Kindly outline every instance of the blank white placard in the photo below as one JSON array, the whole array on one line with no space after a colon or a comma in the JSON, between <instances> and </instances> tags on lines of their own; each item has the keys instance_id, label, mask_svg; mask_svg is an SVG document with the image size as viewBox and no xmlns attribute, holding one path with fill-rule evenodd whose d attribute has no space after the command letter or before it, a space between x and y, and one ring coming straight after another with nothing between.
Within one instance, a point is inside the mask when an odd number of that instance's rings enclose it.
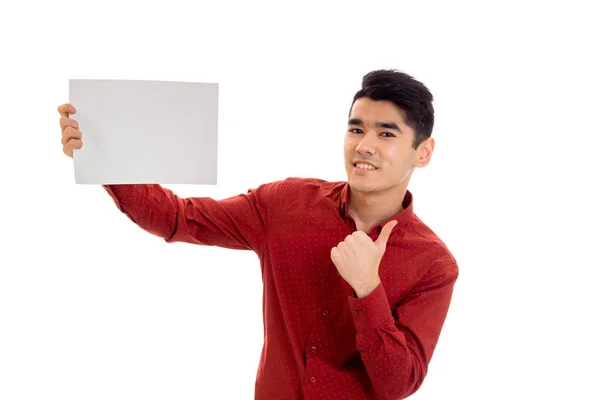
<instances>
[{"instance_id":1,"label":"blank white placard","mask_svg":"<svg viewBox=\"0 0 600 400\"><path fill-rule=\"evenodd\" d=\"M84 145L73 153L76 184L138 184L147 183L170 184L203 184L215 185L217 181L218 104L218 83L91 79L69 79L69 101L76 109L76 113L70 116L78 121Z\"/></svg>"}]
</instances>

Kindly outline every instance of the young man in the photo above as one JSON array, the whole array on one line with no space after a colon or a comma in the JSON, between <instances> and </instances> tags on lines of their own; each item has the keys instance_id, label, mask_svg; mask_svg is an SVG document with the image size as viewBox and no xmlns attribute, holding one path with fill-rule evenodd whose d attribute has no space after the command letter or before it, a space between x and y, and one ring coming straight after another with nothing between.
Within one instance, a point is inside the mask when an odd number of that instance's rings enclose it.
<instances>
[{"instance_id":1,"label":"young man","mask_svg":"<svg viewBox=\"0 0 600 400\"><path fill-rule=\"evenodd\" d=\"M344 147L347 182L331 182L309 178L291 178L262 185L243 194L220 200L202 197L182 198L159 185L103 185L119 210L143 229L170 242L181 242L255 251L260 260L264 287L263 301L265 340L257 374L255 399L403 399L414 393L422 384L446 317L458 271L457 262L443 242L414 214L412 194L407 187L414 169L428 165L435 147L431 134L434 123L433 97L425 86L408 75L394 70L376 70L366 75L352 102ZM63 152L72 158L73 148L82 148L82 137L77 121L68 116L76 111L71 104L60 105Z\"/></svg>"}]
</instances>

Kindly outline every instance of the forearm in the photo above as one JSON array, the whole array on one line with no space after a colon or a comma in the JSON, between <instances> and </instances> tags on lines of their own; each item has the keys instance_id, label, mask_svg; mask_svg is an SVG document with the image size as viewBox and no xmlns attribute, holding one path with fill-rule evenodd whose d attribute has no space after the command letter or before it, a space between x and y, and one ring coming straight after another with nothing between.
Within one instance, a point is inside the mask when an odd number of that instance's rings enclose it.
<instances>
[{"instance_id":1,"label":"forearm","mask_svg":"<svg viewBox=\"0 0 600 400\"><path fill-rule=\"evenodd\" d=\"M392 322L387 322L369 332L365 332L357 335L357 346L364 349L362 359L372 384L378 400L400 400L414 394L423 382L425 375L422 364L407 342L405 335L396 328Z\"/></svg>"},{"instance_id":2,"label":"forearm","mask_svg":"<svg viewBox=\"0 0 600 400\"><path fill-rule=\"evenodd\" d=\"M417 347L413 338L398 329L389 307L383 287L380 285L363 298L351 298L349 302L356 330L356 344L378 399L403 399L414 393L423 382L425 372L422 361L413 349Z\"/></svg>"},{"instance_id":3,"label":"forearm","mask_svg":"<svg viewBox=\"0 0 600 400\"><path fill-rule=\"evenodd\" d=\"M145 185L103 185L106 191L110 194L118 208L140 227L149 232L164 239L168 242L183 242L195 244L216 246L233 249L248 249L259 251L266 232L265 208L257 199L258 193L262 193L264 186L247 194L242 194L219 200L208 197L194 197L182 198L157 184L147 184Z\"/></svg>"},{"instance_id":4,"label":"forearm","mask_svg":"<svg viewBox=\"0 0 600 400\"><path fill-rule=\"evenodd\" d=\"M107 191L114 201L118 209L123 213L131 220L143 229L152 234L160 237L166 239L170 238L174 233L177 219L177 199L175 193L156 184L127 184L125 185L103 185L103 188Z\"/></svg>"}]
</instances>

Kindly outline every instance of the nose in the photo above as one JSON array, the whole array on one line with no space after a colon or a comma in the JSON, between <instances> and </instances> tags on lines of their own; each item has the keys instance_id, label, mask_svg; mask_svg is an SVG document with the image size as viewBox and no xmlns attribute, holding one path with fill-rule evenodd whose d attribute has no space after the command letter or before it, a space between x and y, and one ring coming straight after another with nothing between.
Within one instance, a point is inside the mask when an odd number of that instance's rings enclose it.
<instances>
[{"instance_id":1,"label":"nose","mask_svg":"<svg viewBox=\"0 0 600 400\"><path fill-rule=\"evenodd\" d=\"M366 154L373 155L376 153L376 147L374 141L374 140L370 135L366 134L364 134L362 138L359 142L356 148L356 152L362 155Z\"/></svg>"}]
</instances>

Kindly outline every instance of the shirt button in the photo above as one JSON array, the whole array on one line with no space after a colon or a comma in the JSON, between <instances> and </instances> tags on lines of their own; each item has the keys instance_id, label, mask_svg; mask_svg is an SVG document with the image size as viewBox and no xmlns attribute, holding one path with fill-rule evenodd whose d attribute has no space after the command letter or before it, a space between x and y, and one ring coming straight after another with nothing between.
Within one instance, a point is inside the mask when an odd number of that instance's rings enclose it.
<instances>
[{"instance_id":1,"label":"shirt button","mask_svg":"<svg viewBox=\"0 0 600 400\"><path fill-rule=\"evenodd\" d=\"M363 351L364 350L363 346L359 345L358 348L359 351Z\"/></svg>"},{"instance_id":2,"label":"shirt button","mask_svg":"<svg viewBox=\"0 0 600 400\"><path fill-rule=\"evenodd\" d=\"M324 310L323 313L324 316L328 315L328 310Z\"/></svg>"},{"instance_id":3,"label":"shirt button","mask_svg":"<svg viewBox=\"0 0 600 400\"><path fill-rule=\"evenodd\" d=\"M359 315L357 314L359 313L355 310L352 310L352 314L355 316Z\"/></svg>"},{"instance_id":4,"label":"shirt button","mask_svg":"<svg viewBox=\"0 0 600 400\"><path fill-rule=\"evenodd\" d=\"M339 271L336 271L336 273L338 276L342 276L341 275Z\"/></svg>"},{"instance_id":5,"label":"shirt button","mask_svg":"<svg viewBox=\"0 0 600 400\"><path fill-rule=\"evenodd\" d=\"M316 378L315 377L311 377L310 379L312 383L315 383L316 382Z\"/></svg>"},{"instance_id":6,"label":"shirt button","mask_svg":"<svg viewBox=\"0 0 600 400\"><path fill-rule=\"evenodd\" d=\"M311 346L311 352L316 353L317 349L314 345L312 348Z\"/></svg>"}]
</instances>

